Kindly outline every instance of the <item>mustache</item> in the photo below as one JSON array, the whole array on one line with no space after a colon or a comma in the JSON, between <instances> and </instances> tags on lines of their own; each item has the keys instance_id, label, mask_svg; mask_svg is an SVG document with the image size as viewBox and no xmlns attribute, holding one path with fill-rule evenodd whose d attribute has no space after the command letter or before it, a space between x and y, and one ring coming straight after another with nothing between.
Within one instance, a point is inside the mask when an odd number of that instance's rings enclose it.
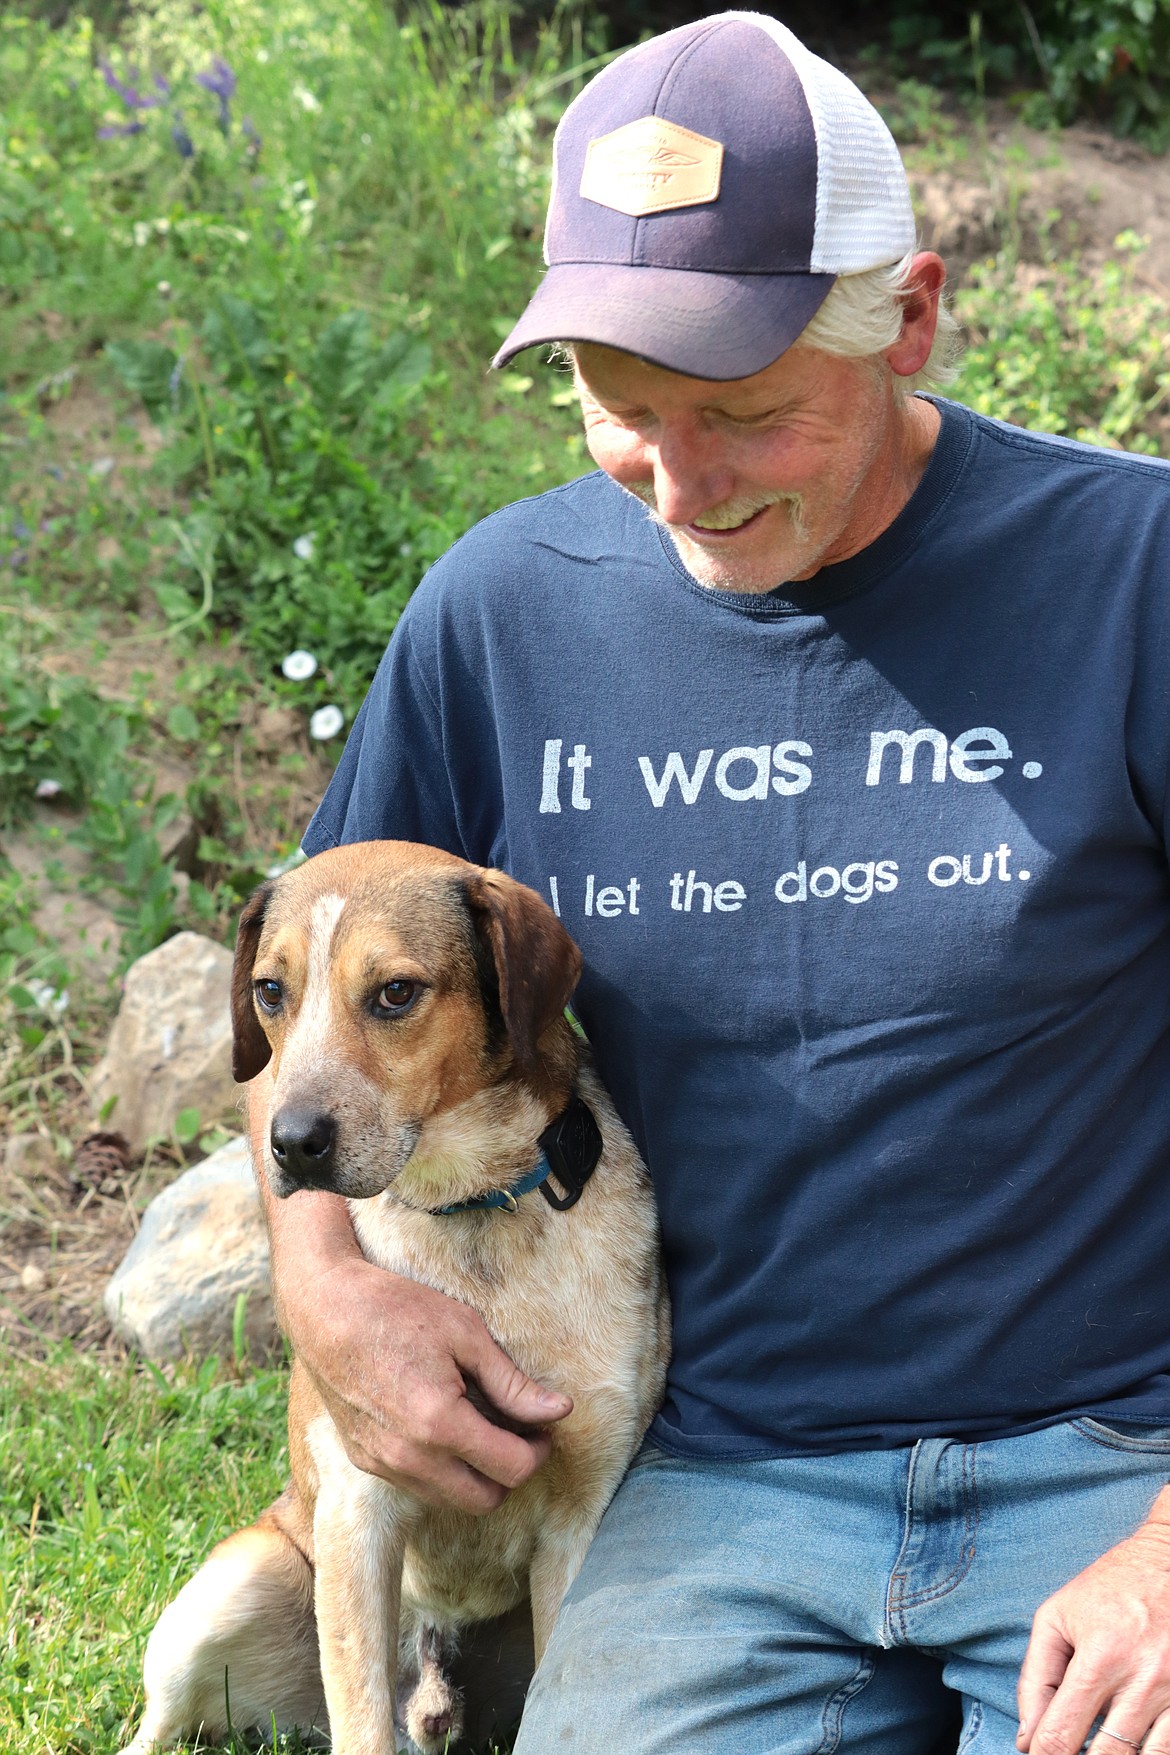
<instances>
[{"instance_id":1,"label":"mustache","mask_svg":"<svg viewBox=\"0 0 1170 1755\"><path fill-rule=\"evenodd\" d=\"M781 505L786 508L794 535L803 541L808 533L803 514L803 496L797 493L772 492L746 496L736 496L709 509L703 515L703 524L699 528L707 527L715 531L733 528L758 512L773 505ZM658 512L653 488L648 482L626 485L626 490L646 507L651 519L669 532L677 532L689 527L673 525Z\"/></svg>"}]
</instances>

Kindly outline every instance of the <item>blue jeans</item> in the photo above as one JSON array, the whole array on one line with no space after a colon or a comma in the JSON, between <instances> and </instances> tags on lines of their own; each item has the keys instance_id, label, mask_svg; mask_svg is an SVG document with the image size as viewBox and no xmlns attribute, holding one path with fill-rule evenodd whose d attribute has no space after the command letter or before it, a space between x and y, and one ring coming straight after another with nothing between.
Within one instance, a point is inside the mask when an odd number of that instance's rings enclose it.
<instances>
[{"instance_id":1,"label":"blue jeans","mask_svg":"<svg viewBox=\"0 0 1170 1755\"><path fill-rule=\"evenodd\" d=\"M926 1755L962 1700L964 1755L1013 1755L1017 1725L1015 1689L1033 1614L1041 1602L1139 1524L1170 1475L1170 1428L1109 1427L1084 1417L1026 1435L976 1443L925 1439L906 1449L757 1462L685 1461L646 1445L616 1495L565 1603L529 1695L515 1755L604 1750L613 1755L825 1755L838 1750L877 1755Z\"/></svg>"}]
</instances>

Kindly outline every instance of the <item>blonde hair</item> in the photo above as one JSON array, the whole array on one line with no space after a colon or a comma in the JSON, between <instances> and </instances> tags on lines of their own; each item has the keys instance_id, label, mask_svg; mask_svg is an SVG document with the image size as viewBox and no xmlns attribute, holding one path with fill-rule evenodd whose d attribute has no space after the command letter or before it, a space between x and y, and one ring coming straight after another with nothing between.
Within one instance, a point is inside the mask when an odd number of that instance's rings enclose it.
<instances>
[{"instance_id":1,"label":"blonde hair","mask_svg":"<svg viewBox=\"0 0 1170 1755\"><path fill-rule=\"evenodd\" d=\"M794 344L845 358L877 357L898 339L903 323L903 306L912 282L913 252L893 264L838 277L826 298ZM903 391L944 386L954 376L963 345L960 327L948 305L940 297L936 330L928 359L918 373L897 381Z\"/></svg>"}]
</instances>

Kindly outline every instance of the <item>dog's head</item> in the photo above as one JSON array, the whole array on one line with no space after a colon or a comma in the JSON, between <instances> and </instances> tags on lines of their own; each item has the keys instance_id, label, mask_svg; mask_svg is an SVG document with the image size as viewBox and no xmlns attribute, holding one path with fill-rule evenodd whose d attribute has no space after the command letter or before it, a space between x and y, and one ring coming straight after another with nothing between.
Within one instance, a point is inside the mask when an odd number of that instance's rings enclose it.
<instances>
[{"instance_id":1,"label":"dog's head","mask_svg":"<svg viewBox=\"0 0 1170 1755\"><path fill-rule=\"evenodd\" d=\"M401 842L373 842L327 851L253 893L240 918L232 980L235 1078L243 1083L273 1063L268 1175L278 1196L314 1186L359 1199L382 1192L408 1162L428 1122L513 1076L540 1082L545 1049L580 974L580 952L552 912L534 892L497 871L478 868L437 850Z\"/></svg>"}]
</instances>

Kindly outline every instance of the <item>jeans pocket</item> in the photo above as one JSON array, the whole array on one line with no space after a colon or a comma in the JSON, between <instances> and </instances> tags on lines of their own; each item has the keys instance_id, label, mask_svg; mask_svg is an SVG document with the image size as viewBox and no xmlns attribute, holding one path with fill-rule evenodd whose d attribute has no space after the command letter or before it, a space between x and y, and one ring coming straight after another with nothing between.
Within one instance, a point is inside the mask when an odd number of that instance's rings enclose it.
<instances>
[{"instance_id":1,"label":"jeans pocket","mask_svg":"<svg viewBox=\"0 0 1170 1755\"><path fill-rule=\"evenodd\" d=\"M1082 1416L1070 1422L1072 1428L1082 1436L1102 1446L1132 1452L1170 1455L1170 1422L1150 1423L1120 1419L1107 1422L1091 1416Z\"/></svg>"}]
</instances>

